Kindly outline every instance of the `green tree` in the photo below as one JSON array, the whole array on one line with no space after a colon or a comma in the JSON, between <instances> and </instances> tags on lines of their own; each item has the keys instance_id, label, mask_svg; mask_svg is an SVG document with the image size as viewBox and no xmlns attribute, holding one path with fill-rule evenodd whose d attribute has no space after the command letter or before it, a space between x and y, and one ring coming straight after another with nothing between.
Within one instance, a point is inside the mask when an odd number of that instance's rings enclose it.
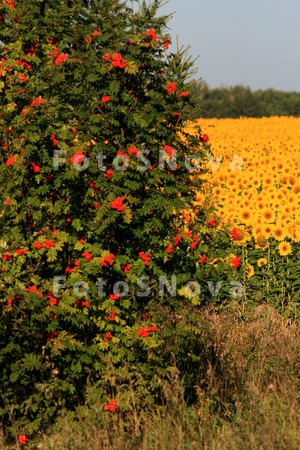
<instances>
[{"instance_id":1,"label":"green tree","mask_svg":"<svg viewBox=\"0 0 300 450\"><path fill-rule=\"evenodd\" d=\"M185 134L184 127L192 102L187 81L192 72L193 62L186 58L184 48L172 54L168 49L170 38L166 31L167 16L157 16L161 1L135 3L117 0L31 0L5 0L0 7L0 82L1 202L0 269L1 273L0 292L2 308L0 338L1 421L9 433L23 432L33 434L51 422L63 407L73 408L85 402L88 386L95 386L104 403L118 396L118 403L108 403L107 409L126 407L127 385L133 385L145 403L159 394L159 379L167 376L171 360L172 325L165 320L183 307L193 305L189 296L172 296L162 284L162 277L176 276L178 287L207 273L197 261L209 248L209 234L204 211L198 211L195 220L189 222L186 213L203 187L202 175L210 149L199 128L196 136ZM201 301L193 297L194 304Z\"/></svg>"}]
</instances>

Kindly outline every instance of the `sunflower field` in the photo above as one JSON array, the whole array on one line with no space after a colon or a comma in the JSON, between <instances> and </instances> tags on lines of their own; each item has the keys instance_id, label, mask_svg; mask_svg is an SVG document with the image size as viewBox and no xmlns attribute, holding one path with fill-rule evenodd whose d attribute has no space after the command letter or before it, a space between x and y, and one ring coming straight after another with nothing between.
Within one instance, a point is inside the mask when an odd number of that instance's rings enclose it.
<instances>
[{"instance_id":1,"label":"sunflower field","mask_svg":"<svg viewBox=\"0 0 300 450\"><path fill-rule=\"evenodd\" d=\"M202 119L188 124L187 128L192 134L194 126L200 124L205 137L210 144L213 155L208 162L210 170L206 176L208 188L205 193L199 193L195 206L196 211L205 205L206 210L214 205L215 208L211 222L217 232L222 232L228 235L231 243L230 254L241 259L240 279L243 284L243 298L249 302L268 301L285 313L297 315L298 295L300 281L299 254L300 230L300 119L292 117L250 118L241 117L240 119ZM225 258L214 258L220 268L225 265Z\"/></svg>"}]
</instances>

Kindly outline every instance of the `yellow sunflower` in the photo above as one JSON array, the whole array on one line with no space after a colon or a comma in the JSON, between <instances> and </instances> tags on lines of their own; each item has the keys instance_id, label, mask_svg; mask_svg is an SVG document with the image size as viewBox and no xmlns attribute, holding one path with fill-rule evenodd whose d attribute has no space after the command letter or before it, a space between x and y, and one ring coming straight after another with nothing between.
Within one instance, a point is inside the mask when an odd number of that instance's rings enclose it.
<instances>
[{"instance_id":1,"label":"yellow sunflower","mask_svg":"<svg viewBox=\"0 0 300 450\"><path fill-rule=\"evenodd\" d=\"M255 271L254 272L254 268L253 265L252 265L248 263L246 267L246 272L248 279L252 277L253 276Z\"/></svg>"},{"instance_id":2,"label":"yellow sunflower","mask_svg":"<svg viewBox=\"0 0 300 450\"><path fill-rule=\"evenodd\" d=\"M275 239L279 241L283 241L285 239L286 235L286 233L282 227L283 226L278 225L276 226L275 226L271 234Z\"/></svg>"},{"instance_id":3,"label":"yellow sunflower","mask_svg":"<svg viewBox=\"0 0 300 450\"><path fill-rule=\"evenodd\" d=\"M267 264L267 259L263 258L261 258L257 260L257 263L258 267L261 267Z\"/></svg>"},{"instance_id":4,"label":"yellow sunflower","mask_svg":"<svg viewBox=\"0 0 300 450\"><path fill-rule=\"evenodd\" d=\"M290 243L285 241L282 241L278 246L278 251L280 256L286 256L292 253L292 248Z\"/></svg>"}]
</instances>

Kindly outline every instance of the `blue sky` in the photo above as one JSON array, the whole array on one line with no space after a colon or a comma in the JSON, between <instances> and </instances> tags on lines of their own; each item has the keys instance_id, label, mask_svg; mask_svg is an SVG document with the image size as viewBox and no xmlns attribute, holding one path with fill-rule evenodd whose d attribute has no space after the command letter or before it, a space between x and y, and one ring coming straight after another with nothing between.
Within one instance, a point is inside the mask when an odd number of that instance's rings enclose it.
<instances>
[{"instance_id":1,"label":"blue sky","mask_svg":"<svg viewBox=\"0 0 300 450\"><path fill-rule=\"evenodd\" d=\"M178 36L179 45L190 45L189 54L194 58L199 57L195 64L198 71L194 78L203 78L211 88L222 85L231 86L239 84L249 87L253 90L270 88L287 91L295 91L300 92L300 0L170 0L160 9L160 13L174 13L173 17L168 24L173 43L171 48L176 48L176 40Z\"/></svg>"}]
</instances>

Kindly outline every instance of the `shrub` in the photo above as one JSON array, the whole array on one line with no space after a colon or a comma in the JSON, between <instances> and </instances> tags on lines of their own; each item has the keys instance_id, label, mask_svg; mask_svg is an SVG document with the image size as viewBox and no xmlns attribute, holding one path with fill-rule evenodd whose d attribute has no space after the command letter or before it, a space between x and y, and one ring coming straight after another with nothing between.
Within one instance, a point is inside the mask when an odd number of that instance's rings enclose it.
<instances>
[{"instance_id":1,"label":"shrub","mask_svg":"<svg viewBox=\"0 0 300 450\"><path fill-rule=\"evenodd\" d=\"M172 54L168 49L170 38L165 32L167 16L156 17L161 1L147 5L144 1L136 8L118 0L88 1L5 1L0 9L1 92L0 137L2 148L0 164L2 213L0 218L1 320L0 341L1 419L7 436L32 436L52 423L63 408L72 410L89 401L89 395L98 396L108 414L130 409L130 389L134 389L141 410L149 404L163 402L162 381L167 379L172 366L178 364L190 395L197 376L199 323L193 319L193 308L211 298L208 285L198 296L196 280L216 279L215 266L208 255L217 257L215 223L202 208L192 211L197 192L201 193L210 150L207 135L203 135L199 126L195 136L183 131L191 103L188 80L194 67L183 48ZM234 269L229 265L224 276L236 277ZM182 288L190 281L189 292Z\"/></svg>"}]
</instances>

